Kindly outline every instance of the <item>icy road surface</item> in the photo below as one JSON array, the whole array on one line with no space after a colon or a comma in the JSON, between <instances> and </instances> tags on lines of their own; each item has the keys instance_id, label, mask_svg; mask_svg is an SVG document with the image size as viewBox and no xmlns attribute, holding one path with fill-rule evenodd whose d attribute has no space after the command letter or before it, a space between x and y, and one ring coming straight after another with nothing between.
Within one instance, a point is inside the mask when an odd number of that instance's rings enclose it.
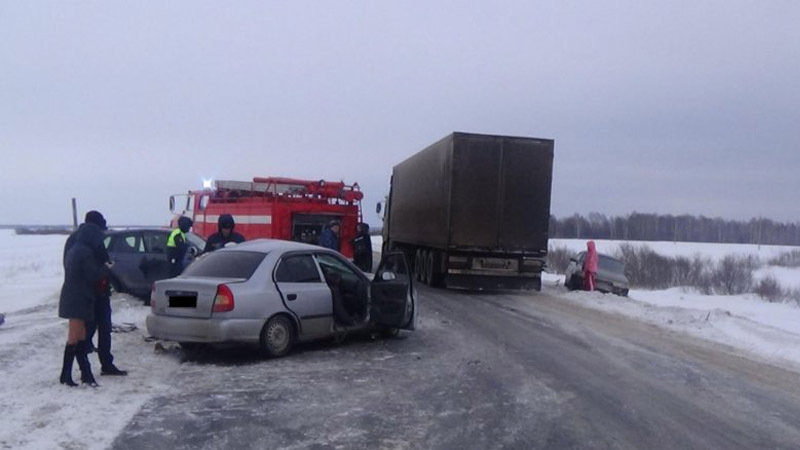
<instances>
[{"instance_id":1,"label":"icy road surface","mask_svg":"<svg viewBox=\"0 0 800 450\"><path fill-rule=\"evenodd\" d=\"M741 355L740 351L542 294L489 295L420 288L421 323L417 331L392 340L350 339L343 344L323 343L304 346L284 359L264 360L245 350L212 350L189 353L176 349L160 355L169 366L178 358L189 359L170 375L169 387L147 401L112 444L115 449L339 448L384 449L430 448L443 449L547 448L616 449L718 449L797 448L800 437L800 375Z\"/></svg>"}]
</instances>

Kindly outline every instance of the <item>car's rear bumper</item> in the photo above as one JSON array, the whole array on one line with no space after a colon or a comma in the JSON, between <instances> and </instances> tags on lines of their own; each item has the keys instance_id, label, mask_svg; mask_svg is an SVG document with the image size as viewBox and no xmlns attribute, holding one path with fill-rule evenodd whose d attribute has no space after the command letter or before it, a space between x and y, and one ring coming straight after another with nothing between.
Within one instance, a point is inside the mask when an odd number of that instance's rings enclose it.
<instances>
[{"instance_id":1,"label":"car's rear bumper","mask_svg":"<svg viewBox=\"0 0 800 450\"><path fill-rule=\"evenodd\" d=\"M260 339L260 334L264 321L257 319L213 319L174 317L149 314L146 319L147 332L153 337L163 340L192 343L218 343L233 342L257 344Z\"/></svg>"}]
</instances>

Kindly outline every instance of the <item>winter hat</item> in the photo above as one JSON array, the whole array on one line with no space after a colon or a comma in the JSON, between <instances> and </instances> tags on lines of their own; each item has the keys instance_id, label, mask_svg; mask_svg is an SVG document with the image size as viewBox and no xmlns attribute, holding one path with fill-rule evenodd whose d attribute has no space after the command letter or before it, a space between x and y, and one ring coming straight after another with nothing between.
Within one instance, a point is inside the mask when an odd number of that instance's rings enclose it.
<instances>
[{"instance_id":1,"label":"winter hat","mask_svg":"<svg viewBox=\"0 0 800 450\"><path fill-rule=\"evenodd\" d=\"M85 223L93 223L99 227L103 230L107 230L107 223L103 215L99 212L95 210L90 210L92 211L87 212L85 216Z\"/></svg>"},{"instance_id":2,"label":"winter hat","mask_svg":"<svg viewBox=\"0 0 800 450\"><path fill-rule=\"evenodd\" d=\"M218 220L218 228L223 229L234 229L235 223L232 215L228 214L222 214Z\"/></svg>"},{"instance_id":3,"label":"winter hat","mask_svg":"<svg viewBox=\"0 0 800 450\"><path fill-rule=\"evenodd\" d=\"M178 220L178 225L182 232L186 233L190 230L193 224L193 221L189 218L185 216L181 216Z\"/></svg>"}]
</instances>

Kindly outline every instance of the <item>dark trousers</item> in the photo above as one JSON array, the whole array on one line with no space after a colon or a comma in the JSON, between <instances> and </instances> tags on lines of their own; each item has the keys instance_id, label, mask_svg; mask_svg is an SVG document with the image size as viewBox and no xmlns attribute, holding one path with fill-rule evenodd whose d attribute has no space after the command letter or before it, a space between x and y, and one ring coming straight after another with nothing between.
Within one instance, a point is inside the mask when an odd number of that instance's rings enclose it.
<instances>
[{"instance_id":1,"label":"dark trousers","mask_svg":"<svg viewBox=\"0 0 800 450\"><path fill-rule=\"evenodd\" d=\"M178 259L170 259L169 276L171 278L177 277L182 273L184 268L183 265L183 257Z\"/></svg>"},{"instance_id":2,"label":"dark trousers","mask_svg":"<svg viewBox=\"0 0 800 450\"><path fill-rule=\"evenodd\" d=\"M373 262L372 257L372 253L367 254L358 254L354 255L354 264L360 269L365 272L372 272L372 268Z\"/></svg>"},{"instance_id":3,"label":"dark trousers","mask_svg":"<svg viewBox=\"0 0 800 450\"><path fill-rule=\"evenodd\" d=\"M95 303L95 322L86 322L87 341L91 341L96 330L98 337L97 353L103 369L113 365L113 356L111 353L111 329L112 325L111 316L110 296L102 295L96 298Z\"/></svg>"}]
</instances>

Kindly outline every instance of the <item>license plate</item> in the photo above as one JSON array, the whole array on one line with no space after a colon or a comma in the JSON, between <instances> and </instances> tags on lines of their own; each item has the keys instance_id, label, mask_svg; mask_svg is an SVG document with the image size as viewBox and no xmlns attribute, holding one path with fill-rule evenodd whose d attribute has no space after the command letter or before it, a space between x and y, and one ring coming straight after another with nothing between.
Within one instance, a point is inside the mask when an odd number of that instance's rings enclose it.
<instances>
[{"instance_id":1,"label":"license plate","mask_svg":"<svg viewBox=\"0 0 800 450\"><path fill-rule=\"evenodd\" d=\"M196 308L197 302L197 296L180 295L182 296L169 296L169 308Z\"/></svg>"}]
</instances>

